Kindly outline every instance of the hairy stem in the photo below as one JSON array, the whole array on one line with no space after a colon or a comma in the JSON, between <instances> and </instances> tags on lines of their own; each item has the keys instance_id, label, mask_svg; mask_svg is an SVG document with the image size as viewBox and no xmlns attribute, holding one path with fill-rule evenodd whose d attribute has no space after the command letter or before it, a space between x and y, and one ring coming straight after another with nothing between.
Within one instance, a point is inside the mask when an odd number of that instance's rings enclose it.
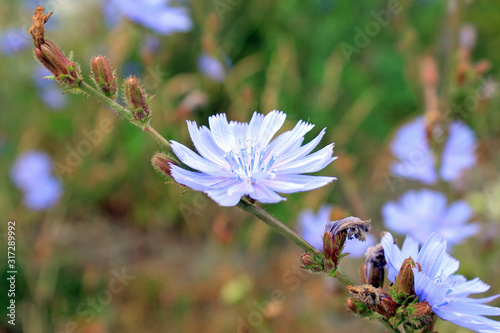
<instances>
[{"instance_id":1,"label":"hairy stem","mask_svg":"<svg viewBox=\"0 0 500 333\"><path fill-rule=\"evenodd\" d=\"M247 201L243 199L238 203L238 207L239 207L255 216L268 225L273 229L292 241L304 250L319 256L323 256L323 254L292 230L260 207ZM347 275L339 268L337 268L336 275L337 279L344 285L355 285L352 279Z\"/></svg>"}]
</instances>

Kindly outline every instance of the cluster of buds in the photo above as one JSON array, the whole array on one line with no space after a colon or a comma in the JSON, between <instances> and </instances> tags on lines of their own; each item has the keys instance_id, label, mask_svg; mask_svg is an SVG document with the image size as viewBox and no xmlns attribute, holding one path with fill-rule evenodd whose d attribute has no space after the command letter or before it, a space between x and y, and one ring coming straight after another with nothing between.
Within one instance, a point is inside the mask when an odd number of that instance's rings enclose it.
<instances>
[{"instance_id":1,"label":"cluster of buds","mask_svg":"<svg viewBox=\"0 0 500 333\"><path fill-rule=\"evenodd\" d=\"M114 100L116 99L117 91L117 75L116 70L112 70L106 58L102 56L92 58L91 65L93 75L91 78L97 88L106 96Z\"/></svg>"},{"instance_id":2,"label":"cluster of buds","mask_svg":"<svg viewBox=\"0 0 500 333\"><path fill-rule=\"evenodd\" d=\"M348 310L362 317L367 317L373 319L382 318L395 328L403 325L412 331L416 329L422 329L426 332L432 332L432 307L426 302L419 302L414 289L414 269L420 269L420 265L411 258L407 258L403 263L399 273L395 280L394 284L387 288L382 290L383 273L385 262L383 258L383 250L379 245L369 248L366 255L367 259L363 271L363 280L365 284L356 286L347 286L347 290L351 296L347 300L346 305Z\"/></svg>"},{"instance_id":3,"label":"cluster of buds","mask_svg":"<svg viewBox=\"0 0 500 333\"><path fill-rule=\"evenodd\" d=\"M132 114L135 119L142 122L147 123L151 117L150 115L151 111L149 104L150 104L151 99L155 96L151 96L146 93L139 79L135 77L131 76L124 81L124 91L125 99L126 103Z\"/></svg>"},{"instance_id":4,"label":"cluster of buds","mask_svg":"<svg viewBox=\"0 0 500 333\"><path fill-rule=\"evenodd\" d=\"M38 61L49 70L60 83L70 88L76 88L71 91L77 91L80 84L85 85L78 64L74 62L72 52L69 60L54 43L46 39L44 35L44 25L48 20L52 13L44 14L44 8L39 5L34 14L32 20L33 24L30 30L35 47L34 53ZM147 125L151 117L150 103L153 96L148 95L137 77L129 77L124 82L124 93L128 111L136 121L143 125ZM93 57L91 62L92 74L91 79L96 87L100 94L114 101L117 96L117 73L112 68L104 56Z\"/></svg>"}]
</instances>

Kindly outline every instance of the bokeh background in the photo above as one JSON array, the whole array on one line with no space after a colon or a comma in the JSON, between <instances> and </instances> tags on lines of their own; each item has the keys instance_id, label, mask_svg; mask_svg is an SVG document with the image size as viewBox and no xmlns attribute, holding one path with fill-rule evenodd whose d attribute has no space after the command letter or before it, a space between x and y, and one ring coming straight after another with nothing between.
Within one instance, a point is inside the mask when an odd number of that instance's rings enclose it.
<instances>
[{"instance_id":1,"label":"bokeh background","mask_svg":"<svg viewBox=\"0 0 500 333\"><path fill-rule=\"evenodd\" d=\"M494 1L425 0L375 1L296 0L280 1L204 0L178 1L174 6L186 9L178 31L159 31L158 22L164 19L157 10L135 15L126 12L124 2L88 0L19 1L9 0L0 3L0 219L0 306L7 307L7 220L17 220L17 325L11 326L1 311L0 332L319 332L385 332L380 324L359 319L345 311L345 289L334 280L298 269L299 248L238 208L221 208L204 195L170 184L151 167L150 157L161 148L148 137L97 102L82 95L62 94L61 88L46 79L34 59L28 30L33 10L39 3L54 13L48 23L46 36L66 52L73 50L85 76L90 74L90 58L105 54L123 79L129 75L139 76L154 99L152 124L167 138L191 145L185 122L188 118L206 125L208 116L224 111L233 120L248 121L255 110L265 113L277 108L287 113L286 129L291 129L300 118L317 125L305 140L313 138L323 126L328 128L322 145L334 141L337 160L319 174L336 176L338 181L315 191L287 195L287 201L264 208L293 228L302 209L317 209L326 202L336 207L339 215L373 219L373 234L377 237L384 228L380 209L388 200L397 200L406 190L423 187L417 182L392 178L389 169L394 159L388 147L398 127L428 110L421 64L430 57L436 60L440 109L449 111L450 119L461 119L473 129L478 141L478 162L461 180L459 186L435 185L452 199L463 198L473 206L475 219L482 231L454 248L452 254L461 261L460 273L471 279L477 276L493 286L487 295L500 293L499 193L500 98L495 94L500 66L499 3ZM53 187L29 190L51 204L33 209L26 192L13 181L15 161L26 152L35 150L50 156ZM346 258L341 266L358 281L362 259ZM373 15L392 7L401 8L382 25ZM452 324L438 320L437 332L469 332ZM478 36L459 36L465 25ZM38 165L36 161L24 166L28 173ZM485 86L490 93L477 95ZM369 28L372 36L360 37ZM465 48L470 57L459 57Z\"/></svg>"}]
</instances>

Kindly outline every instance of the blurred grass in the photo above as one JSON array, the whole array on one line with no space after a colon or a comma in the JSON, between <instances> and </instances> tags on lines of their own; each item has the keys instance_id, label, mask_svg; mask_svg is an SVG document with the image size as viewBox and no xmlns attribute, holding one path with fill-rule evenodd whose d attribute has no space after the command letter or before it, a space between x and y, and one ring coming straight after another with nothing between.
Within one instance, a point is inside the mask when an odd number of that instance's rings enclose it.
<instances>
[{"instance_id":1,"label":"blurred grass","mask_svg":"<svg viewBox=\"0 0 500 333\"><path fill-rule=\"evenodd\" d=\"M110 111L84 96L70 96L66 110L54 113L41 102L31 76L36 65L29 48L11 57L2 56L0 66L0 155L0 209L2 221L18 220L18 319L23 323L18 332L71 332L72 322L82 332L234 332L246 332L243 325L259 332L383 332L379 324L362 321L345 312L343 302L345 294L341 287L319 275L305 276L297 269L298 249L236 208L220 208L204 196L167 183L150 167L149 160L158 147L134 127L116 118ZM322 127L329 127L324 142L336 142L337 161L320 173L339 177L332 185L312 192L287 195L288 201L265 208L292 227L299 210L328 202L362 218L373 218L375 232L383 231L379 212L382 204L415 184L407 182L391 193L385 179L390 159L387 147L396 126L424 111L418 76L414 75L415 60L428 53L439 53L447 10L445 1L404 1L404 11L348 61L339 47L342 42L354 44L355 29L374 19L370 12L387 9L386 1L302 1L238 3L218 17L213 2L193 1L190 7L195 26L192 32L161 37L158 51L145 51L143 42L150 32L125 20L110 30L104 23L99 1L52 2L53 29L46 34L64 50L74 50L84 73L88 74L90 57L104 53L119 70L121 80L131 71L142 77L150 94L156 94L153 104L153 124L165 137L189 144L185 118L206 125L208 116L224 111L229 118L247 122L253 111L266 112L276 108L287 112L286 130L301 118L317 125L305 140L314 137ZM57 208L45 213L30 212L22 205L22 196L9 179L10 164L21 152L31 149L45 149L57 163L65 163L69 151L85 139L83 132L98 128L103 118L113 122L113 129L78 166L63 174L64 195ZM484 184L498 178L499 97L466 121L474 127L483 147L481 165L474 172L464 191L482 191ZM500 247L496 239L482 235L453 250L462 264L460 272L469 278L479 276L493 287L489 294L498 293ZM500 7L497 2L475 1L462 12L462 21L476 25L479 37L472 60L489 59L493 75L499 71L500 49L495 16ZM225 82L221 86L200 75L195 65L201 49L230 58L231 66ZM89 319L85 302L105 291L115 269L124 268L136 278ZM0 29L29 26L30 13L15 0L0 3ZM200 91L209 98L198 110L185 114L178 106L191 91ZM461 332L466 331L440 321L438 332ZM346 260L346 269L357 277L359 261ZM221 296L229 285L236 284L237 296ZM473 82L460 93L472 96L478 82ZM269 302L276 289L285 297L282 302ZM0 281L0 290L6 290L5 272ZM490 229L491 223L484 215L479 220ZM6 296L2 292L0 304L7 304Z\"/></svg>"}]
</instances>

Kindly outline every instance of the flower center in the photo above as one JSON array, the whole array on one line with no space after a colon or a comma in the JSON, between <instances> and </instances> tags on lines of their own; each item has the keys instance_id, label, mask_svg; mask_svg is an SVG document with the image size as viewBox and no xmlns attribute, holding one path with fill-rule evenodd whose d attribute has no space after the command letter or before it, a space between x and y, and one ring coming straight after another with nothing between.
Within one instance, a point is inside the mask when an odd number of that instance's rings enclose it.
<instances>
[{"instance_id":1,"label":"flower center","mask_svg":"<svg viewBox=\"0 0 500 333\"><path fill-rule=\"evenodd\" d=\"M265 158L265 149L263 149L257 144L249 140L246 146L242 146L240 142L240 149L238 150L233 149L224 156L230 167L230 172L236 176L240 182L248 182L253 183L274 172L268 172L274 163L276 158L274 154Z\"/></svg>"}]
</instances>

